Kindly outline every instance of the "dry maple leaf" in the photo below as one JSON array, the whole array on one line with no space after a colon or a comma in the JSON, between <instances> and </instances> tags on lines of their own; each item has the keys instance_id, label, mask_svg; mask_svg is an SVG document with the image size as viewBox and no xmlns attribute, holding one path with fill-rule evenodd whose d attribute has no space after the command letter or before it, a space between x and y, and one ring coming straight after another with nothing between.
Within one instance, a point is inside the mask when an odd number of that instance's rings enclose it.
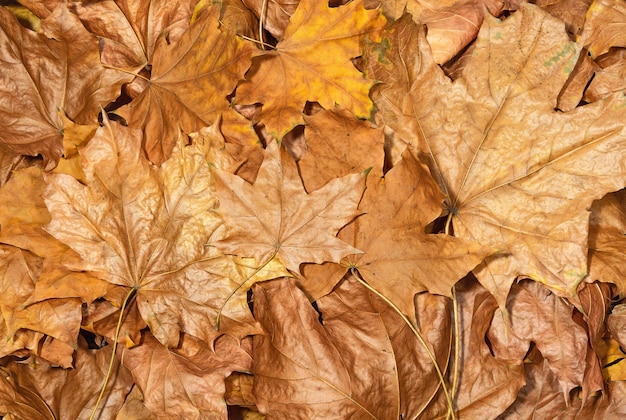
<instances>
[{"instance_id":1,"label":"dry maple leaf","mask_svg":"<svg viewBox=\"0 0 626 420\"><path fill-rule=\"evenodd\" d=\"M140 346L125 350L122 357L124 364L131 372L144 397L143 404L158 418L177 418L192 419L227 418L227 411L224 399L225 387L224 380L233 370L251 371L252 360L250 355L243 346L231 337L220 337L216 341L213 349L192 337L184 335L179 346L175 350L164 346L147 332Z\"/></svg>"},{"instance_id":2,"label":"dry maple leaf","mask_svg":"<svg viewBox=\"0 0 626 420\"><path fill-rule=\"evenodd\" d=\"M197 19L177 42L171 44L161 43L152 56L151 75L143 92L128 105L118 110L131 127L141 127L144 133L145 150L150 160L157 164L163 163L170 155L177 141L180 128L188 134L212 123L219 115L223 113L223 129L234 137L243 139L256 138L249 122L230 108L226 97L231 93L250 65L250 57L255 48L237 38L232 30L223 32L218 27L219 10L214 6L203 11Z\"/></svg>"},{"instance_id":3,"label":"dry maple leaf","mask_svg":"<svg viewBox=\"0 0 626 420\"><path fill-rule=\"evenodd\" d=\"M591 211L589 237L589 281L598 280L616 285L620 297L626 296L626 253L626 189L609 195L593 203Z\"/></svg>"},{"instance_id":4,"label":"dry maple leaf","mask_svg":"<svg viewBox=\"0 0 626 420\"><path fill-rule=\"evenodd\" d=\"M494 354L501 359L518 359L529 351L532 342L541 353L560 382L564 395L577 386L591 385L582 381L585 373L588 336L584 328L572 319L572 306L538 283L529 281L513 284L507 303L510 325L506 325L501 314L497 314L492 326L489 337ZM511 341L509 334L513 334L521 340Z\"/></svg>"},{"instance_id":5,"label":"dry maple leaf","mask_svg":"<svg viewBox=\"0 0 626 420\"><path fill-rule=\"evenodd\" d=\"M400 137L416 146L446 195L446 205L456 236L467 238L489 247L501 249L503 253L490 257L475 272L482 284L490 290L503 308L512 281L519 276L526 276L544 283L566 295L575 296L577 286L587 274L587 226L591 202L608 192L622 188L626 182L626 171L622 163L626 149L626 131L623 122L626 112L626 95L620 94L567 113L554 111L557 96L576 62L580 46L570 42L561 23L533 5L522 4L519 11L505 20L486 19L462 77L451 83L433 62L423 32L406 18L397 22L380 44L368 46L368 75L383 82L373 94L384 120Z\"/></svg>"},{"instance_id":6,"label":"dry maple leaf","mask_svg":"<svg viewBox=\"0 0 626 420\"><path fill-rule=\"evenodd\" d=\"M471 275L457 284L458 319L460 342L459 366L451 367L448 371L448 378L451 382L455 371L458 372L458 385L454 404L457 418L495 418L514 402L519 390L525 384L522 359L505 360L494 357L488 344L487 333L498 306L494 298ZM429 419L445 419L447 410L446 403L441 394L439 399L426 410L422 416Z\"/></svg>"},{"instance_id":7,"label":"dry maple leaf","mask_svg":"<svg viewBox=\"0 0 626 420\"><path fill-rule=\"evenodd\" d=\"M590 54L594 58L608 52L611 47L626 47L626 5L623 1L617 0L595 0L587 12L583 32L581 36L585 45L588 49Z\"/></svg>"},{"instance_id":8,"label":"dry maple leaf","mask_svg":"<svg viewBox=\"0 0 626 420\"><path fill-rule=\"evenodd\" d=\"M181 330L210 343L221 333L215 330L218 315L241 336L255 329L255 324L247 307L244 282L251 280L255 270L220 254L213 248L206 246L223 222L213 210L216 200L209 162L226 167L231 159L220 154L218 144L224 140L214 129L211 137L187 146L180 142L171 159L159 168L154 167L140 154L141 132L107 121L87 146L80 151L87 186L64 174L52 174L47 177L48 186L43 196L53 218L46 230L80 254L83 260L70 266L76 270L88 270L110 283L124 287L128 293L132 293L142 317L158 340L165 345L176 346ZM254 280L273 275L266 271L256 274Z\"/></svg>"},{"instance_id":9,"label":"dry maple leaf","mask_svg":"<svg viewBox=\"0 0 626 420\"><path fill-rule=\"evenodd\" d=\"M85 340L81 337L78 342L73 369L60 369L39 360L32 360L33 363L10 363L0 368L0 414L13 418L44 419L48 420L61 419L87 419L92 412L99 394L102 382L106 374L111 355L111 346L97 350L89 349ZM101 404L95 418L115 418L132 384L132 379L127 369L116 362L107 389L106 405Z\"/></svg>"},{"instance_id":10,"label":"dry maple leaf","mask_svg":"<svg viewBox=\"0 0 626 420\"><path fill-rule=\"evenodd\" d=\"M301 0L240 0L250 9L254 12L257 17L262 16L263 29L267 30L279 41L283 39L285 30L289 23L291 18Z\"/></svg>"},{"instance_id":11,"label":"dry maple leaf","mask_svg":"<svg viewBox=\"0 0 626 420\"><path fill-rule=\"evenodd\" d=\"M414 294L425 291L450 296L452 286L480 263L489 252L479 245L470 241L441 234L435 235L425 233L426 224L441 213L440 204L444 198L426 166L415 159L408 150L403 155L403 159L382 178L368 178L368 187L358 209L365 213L340 233L340 238L364 252L344 258L341 269L327 271L322 268L308 267L304 273L308 279L299 281L314 300L320 296L320 285L336 283L349 268L356 268L364 280L388 298L415 323Z\"/></svg>"},{"instance_id":12,"label":"dry maple leaf","mask_svg":"<svg viewBox=\"0 0 626 420\"><path fill-rule=\"evenodd\" d=\"M104 65L135 72L150 64L155 50L160 38L167 38L169 42L175 42L188 27L196 1L190 0L173 2L154 0L107 0L103 1L71 2L69 7L81 20L87 29L100 38L100 47L101 59Z\"/></svg>"},{"instance_id":13,"label":"dry maple leaf","mask_svg":"<svg viewBox=\"0 0 626 420\"><path fill-rule=\"evenodd\" d=\"M4 7L0 8L0 42L3 46L0 52L0 65L3 70L0 79L0 96L4 97L0 105L0 143L16 153L27 155L42 155L47 169L54 167L62 154L63 124L58 111L62 110L73 122L81 124L95 123L101 106L115 99L122 84L129 81L132 76L110 69L105 69L100 63L96 37L87 32L76 16L70 13L64 5L59 5L49 17L42 21L41 32L36 33L21 26L13 15Z\"/></svg>"},{"instance_id":14,"label":"dry maple leaf","mask_svg":"<svg viewBox=\"0 0 626 420\"><path fill-rule=\"evenodd\" d=\"M321 188L309 194L304 191L294 160L274 141L267 146L265 158L253 186L232 173L215 169L219 199L219 209L226 222L228 233L226 238L211 243L223 252L256 259L262 266L276 256L297 276L300 264L306 262L321 263L325 261L338 262L342 257L359 251L335 236L337 231L356 216L356 208L364 189L365 173L357 173L333 180Z\"/></svg>"},{"instance_id":15,"label":"dry maple leaf","mask_svg":"<svg viewBox=\"0 0 626 420\"><path fill-rule=\"evenodd\" d=\"M295 126L302 123L302 112L306 101L318 101L325 109L331 109L337 104L353 113L358 117L369 118L373 106L367 94L373 83L367 80L352 64L351 58L361 55L362 38L366 34L374 39L386 21L378 10L365 10L360 0L335 8L329 8L326 3L315 0L303 0L299 4L286 29L283 37L274 50L257 53L253 66L247 74L246 81L238 87L235 102L242 104L262 103L263 107L259 118L271 135L280 139Z\"/></svg>"},{"instance_id":16,"label":"dry maple leaf","mask_svg":"<svg viewBox=\"0 0 626 420\"><path fill-rule=\"evenodd\" d=\"M259 410L268 417L301 419L320 418L367 418L398 419L398 385L392 347L378 313L351 306L347 310L335 299L327 301L329 320L322 326L318 319L319 315L313 308L304 294L296 287L291 279L281 279L254 286L255 300L254 313L268 334L254 336L254 392ZM358 317L366 318L368 322L359 323Z\"/></svg>"}]
</instances>

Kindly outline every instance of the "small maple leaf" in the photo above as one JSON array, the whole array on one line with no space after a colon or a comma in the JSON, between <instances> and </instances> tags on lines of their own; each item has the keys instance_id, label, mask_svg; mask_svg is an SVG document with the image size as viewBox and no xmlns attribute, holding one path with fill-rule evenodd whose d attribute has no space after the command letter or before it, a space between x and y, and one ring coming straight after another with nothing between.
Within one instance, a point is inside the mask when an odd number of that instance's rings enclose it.
<instances>
[{"instance_id":1,"label":"small maple leaf","mask_svg":"<svg viewBox=\"0 0 626 420\"><path fill-rule=\"evenodd\" d=\"M503 21L493 18L485 20L474 49L461 77L452 83L433 62L423 32L407 18L399 20L384 41L368 48L368 74L383 82L373 95L385 122L403 139L413 144L428 164L446 197L446 204L455 234L504 252L489 257L475 272L481 283L491 291L503 308L510 286L516 277L525 276L544 283L563 294L574 296L578 285L587 274L587 229L590 206L593 200L626 185L626 171L620 162L625 159L626 139L623 121L626 114L626 95L620 94L569 112L555 112L556 99L577 61L580 46L570 41L561 22L532 5L523 3L515 14Z\"/></svg>"},{"instance_id":2,"label":"small maple leaf","mask_svg":"<svg viewBox=\"0 0 626 420\"><path fill-rule=\"evenodd\" d=\"M302 0L289 22L282 39L273 51L259 52L245 82L238 87L235 102L242 104L262 103L263 107L259 118L264 124L269 133L280 139L295 126L302 123L302 111L307 100L318 102L328 110L338 104L354 113L358 117L369 118L372 107L368 94L373 82L368 81L352 64L351 58L360 56L362 37L367 34L374 39L386 22L379 10L364 10L361 0L357 0L336 8L329 8L327 3L314 0Z\"/></svg>"},{"instance_id":3,"label":"small maple leaf","mask_svg":"<svg viewBox=\"0 0 626 420\"><path fill-rule=\"evenodd\" d=\"M364 189L365 173L357 173L336 179L310 194L305 193L294 161L286 151L281 151L277 142L271 142L266 149L266 155L253 185L228 172L216 168L217 188L220 205L219 209L228 227L228 236L211 244L226 253L255 258L259 263L266 263L276 256L295 274L299 274L299 265L304 262L321 263L325 261L339 262L344 256L360 252L334 235L357 215L356 208Z\"/></svg>"},{"instance_id":4,"label":"small maple leaf","mask_svg":"<svg viewBox=\"0 0 626 420\"><path fill-rule=\"evenodd\" d=\"M236 138L256 138L250 122L230 108L226 96L230 94L249 66L254 47L236 37L232 30L222 32L218 27L219 10L215 7L211 7L204 11L177 42L170 44L162 43L156 48L152 57L152 71L146 87L129 105L118 110L131 127L141 127L144 133L145 149L150 160L156 164L162 164L170 155L178 139L179 129L190 134L212 123L219 114L223 114L223 129Z\"/></svg>"}]
</instances>

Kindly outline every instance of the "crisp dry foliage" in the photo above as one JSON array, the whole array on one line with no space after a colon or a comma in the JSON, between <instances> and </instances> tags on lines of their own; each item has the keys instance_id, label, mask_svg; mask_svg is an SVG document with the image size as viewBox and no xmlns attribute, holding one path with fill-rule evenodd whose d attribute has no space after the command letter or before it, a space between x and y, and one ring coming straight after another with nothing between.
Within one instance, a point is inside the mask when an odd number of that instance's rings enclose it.
<instances>
[{"instance_id":1,"label":"crisp dry foliage","mask_svg":"<svg viewBox=\"0 0 626 420\"><path fill-rule=\"evenodd\" d=\"M282 418L296 419L617 418L626 416L626 162L626 6L622 0L573 0L524 2L515 0L362 0L321 2L316 0L245 0L199 1L116 0L88 1L24 0L0 5L0 417L33 419Z\"/></svg>"}]
</instances>

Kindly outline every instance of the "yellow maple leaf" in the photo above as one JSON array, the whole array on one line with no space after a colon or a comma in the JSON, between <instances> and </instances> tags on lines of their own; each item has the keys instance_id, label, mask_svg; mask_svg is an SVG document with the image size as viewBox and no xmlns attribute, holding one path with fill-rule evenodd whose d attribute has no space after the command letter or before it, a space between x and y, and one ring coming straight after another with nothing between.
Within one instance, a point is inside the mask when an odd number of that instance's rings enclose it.
<instances>
[{"instance_id":1,"label":"yellow maple leaf","mask_svg":"<svg viewBox=\"0 0 626 420\"><path fill-rule=\"evenodd\" d=\"M373 105L367 94L374 82L366 80L351 62L351 58L361 55L362 40L365 34L374 38L387 22L379 10L365 10L361 0L336 8L329 8L326 3L313 0L302 0L293 15L281 41L277 45L275 50L259 52L254 60L246 82L239 86L235 102L242 104L263 103L263 108L259 118L265 125L268 133L280 138L295 126L302 123L302 110L306 101L316 101L328 109L338 104L354 113L358 117L368 118Z\"/></svg>"}]
</instances>

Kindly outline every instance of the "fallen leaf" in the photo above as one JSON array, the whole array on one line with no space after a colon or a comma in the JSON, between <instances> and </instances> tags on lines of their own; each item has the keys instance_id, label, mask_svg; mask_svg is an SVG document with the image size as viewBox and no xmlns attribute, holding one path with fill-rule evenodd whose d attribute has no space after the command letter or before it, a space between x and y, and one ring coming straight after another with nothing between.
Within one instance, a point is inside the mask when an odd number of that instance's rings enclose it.
<instances>
[{"instance_id":1,"label":"fallen leaf","mask_svg":"<svg viewBox=\"0 0 626 420\"><path fill-rule=\"evenodd\" d=\"M335 236L337 231L353 219L357 214L356 208L363 192L365 173L356 173L333 180L321 188L309 194L304 191L294 160L274 141L267 146L265 158L254 184L249 184L240 177L219 169L215 169L220 214L224 217L228 231L226 238L216 241L211 241L211 245L225 253L254 258L263 266L276 256L296 275L300 274L299 265L305 262L321 263L325 261L339 262L342 257L359 251Z\"/></svg>"},{"instance_id":2,"label":"fallen leaf","mask_svg":"<svg viewBox=\"0 0 626 420\"><path fill-rule=\"evenodd\" d=\"M626 25L626 6L623 1L615 0L595 0L591 5L587 12L584 27L581 36L585 46L593 58L595 58L609 51L610 47L626 47L626 32L623 30Z\"/></svg>"},{"instance_id":3,"label":"fallen leaf","mask_svg":"<svg viewBox=\"0 0 626 420\"><path fill-rule=\"evenodd\" d=\"M226 98L233 90L239 80L250 65L250 57L255 48L236 37L232 29L222 32L218 27L219 10L215 7L210 7L203 12L178 41L171 44L160 43L152 55L151 75L143 92L128 105L118 110L131 127L141 127L144 134L143 142L148 158L158 166L170 157L179 135L179 129L187 133L194 132L214 122L220 114L232 127L222 126L225 131L231 132L234 137L241 137L239 131L244 132L248 138L254 137L254 132L247 120L230 108Z\"/></svg>"},{"instance_id":4,"label":"fallen leaf","mask_svg":"<svg viewBox=\"0 0 626 420\"><path fill-rule=\"evenodd\" d=\"M286 29L289 23L291 18L301 0L242 0L245 5L254 12L257 17L263 16L261 20L264 29L271 33L278 41L282 40ZM258 40L258 31L256 37Z\"/></svg>"},{"instance_id":5,"label":"fallen leaf","mask_svg":"<svg viewBox=\"0 0 626 420\"><path fill-rule=\"evenodd\" d=\"M125 365L131 372L144 397L143 402L156 418L183 418L188 419L227 418L226 404L224 400L225 388L224 380L234 370L250 371L252 361L250 356L234 338L222 337L216 340L213 350L203 343L187 335L183 336L177 348L166 348L147 332L141 345L124 351L122 358Z\"/></svg>"},{"instance_id":6,"label":"fallen leaf","mask_svg":"<svg viewBox=\"0 0 626 420\"><path fill-rule=\"evenodd\" d=\"M623 91L626 87L626 66L624 63L624 58L626 55L626 49L622 48L614 48L601 57L595 60L601 69L596 69L595 74L584 94L583 99L588 102L594 102L600 99L608 97L617 92Z\"/></svg>"},{"instance_id":7,"label":"fallen leaf","mask_svg":"<svg viewBox=\"0 0 626 420\"><path fill-rule=\"evenodd\" d=\"M369 77L383 81L372 94L385 123L419 150L420 157L427 162L446 197L445 205L455 235L503 251L490 257L474 271L481 283L489 289L503 308L511 284L516 277L526 276L549 286L563 295L574 296L578 285L587 274L586 254L588 210L593 200L625 186L626 174L615 151L626 150L623 121L626 96L619 94L568 113L554 112L556 98L578 58L579 46L569 41L561 23L535 6L523 3L515 14L503 21L493 18L486 19L478 36L477 43L461 77L452 83L432 61L422 30L406 18L398 21L379 44L369 44L367 56Z\"/></svg>"},{"instance_id":8,"label":"fallen leaf","mask_svg":"<svg viewBox=\"0 0 626 420\"><path fill-rule=\"evenodd\" d=\"M448 380L451 384L456 371L458 374L458 383L455 394L454 405L457 418L495 418L514 402L518 392L524 384L524 374L521 360L503 360L495 357L491 352L486 339L488 330L498 306L494 298L471 275L457 284L458 323L460 340L459 366L451 366L448 370ZM430 406L422 415L423 418L435 418L442 419L447 417L447 405L440 392L438 401Z\"/></svg>"},{"instance_id":9,"label":"fallen leaf","mask_svg":"<svg viewBox=\"0 0 626 420\"><path fill-rule=\"evenodd\" d=\"M69 12L65 6L61 5L41 23L41 31L36 33L20 26L14 16L4 8L0 8L0 38L5 46L0 54L0 62L4 72L0 79L0 94L4 99L0 105L1 144L15 153L33 156L42 155L47 170L55 167L62 154L63 124L57 110L62 110L69 119L78 124L95 123L101 106L115 99L122 84L130 80L130 76L116 70L106 69L100 64L96 37L86 31L76 16Z\"/></svg>"},{"instance_id":10,"label":"fallen leaf","mask_svg":"<svg viewBox=\"0 0 626 420\"><path fill-rule=\"evenodd\" d=\"M519 349L522 354L528 351L531 341L537 347L558 379L564 396L577 386L587 386L592 384L583 382L586 364L585 356L587 352L588 338L586 331L572 319L572 306L538 283L529 281L525 281L513 286L507 302L507 309L512 333L521 339L520 345L525 346Z\"/></svg>"},{"instance_id":11,"label":"fallen leaf","mask_svg":"<svg viewBox=\"0 0 626 420\"><path fill-rule=\"evenodd\" d=\"M574 35L578 35L581 31L585 22L585 15L593 0L539 0L534 3L552 15L559 18L565 23L568 33Z\"/></svg>"},{"instance_id":12,"label":"fallen leaf","mask_svg":"<svg viewBox=\"0 0 626 420\"><path fill-rule=\"evenodd\" d=\"M92 412L99 394L102 383L107 372L111 354L110 347L97 350L88 349L85 341L81 338L78 343L73 369L63 369L50 366L42 362L38 362L26 364L13 362L1 368L0 387L4 392L0 392L0 415L16 418L51 419L87 419ZM114 418L122 405L132 383L129 371L118 363L114 364L110 380L107 386L105 404L100 404L95 418ZM38 416L32 416L33 409L37 411ZM19 395L17 399L11 399L11 395Z\"/></svg>"},{"instance_id":13,"label":"fallen leaf","mask_svg":"<svg viewBox=\"0 0 626 420\"><path fill-rule=\"evenodd\" d=\"M296 287L291 279L282 279L255 285L253 291L255 298L255 316L269 334L254 336L254 392L260 412L270 417L301 419L318 418L398 418L397 381L392 349L379 316L366 310L356 312L349 302L342 302L340 298L330 298L325 301L329 315L327 320L323 312L324 326L318 320L319 314L315 311L304 294ZM365 316L369 322L361 322Z\"/></svg>"},{"instance_id":14,"label":"fallen leaf","mask_svg":"<svg viewBox=\"0 0 626 420\"><path fill-rule=\"evenodd\" d=\"M626 284L624 280L626 273L625 269L626 255L626 204L626 191L612 193L593 203L591 210L589 233L589 281L599 280L603 282L615 284L617 288L617 292L621 298L626 295Z\"/></svg>"},{"instance_id":15,"label":"fallen leaf","mask_svg":"<svg viewBox=\"0 0 626 420\"><path fill-rule=\"evenodd\" d=\"M374 39L386 22L378 10L365 10L360 0L335 8L329 8L326 3L313 0L302 0L291 18L281 41L276 45L276 49L257 53L251 69L246 75L246 81L238 86L235 102L241 104L263 103L263 107L259 118L264 124L269 134L280 139L289 131L302 122L302 114L306 101L318 101L325 109L332 109L337 103L360 118L369 118L372 108L368 93L373 83L367 80L352 64L351 59L361 55L362 38L366 34Z\"/></svg>"},{"instance_id":16,"label":"fallen leaf","mask_svg":"<svg viewBox=\"0 0 626 420\"><path fill-rule=\"evenodd\" d=\"M217 332L217 320L219 313L226 324L233 323L233 333L245 335L256 328L246 303L246 290L252 282L267 276L280 276L285 272L270 265L260 272L243 261L237 261L225 256L205 244L220 237L221 218L213 211L216 204L214 181L208 162L225 167L230 158L222 154L208 142L189 145L179 142L170 160L157 169L140 154L141 132L106 120L92 140L80 152L87 185L82 185L72 177L62 174L51 174L46 177L47 187L44 198L52 216L46 230L80 254L82 260L71 265L70 269L90 271L102 279L125 288L128 297L132 294L143 319L160 342L175 348L181 330L210 343L222 332Z\"/></svg>"},{"instance_id":17,"label":"fallen leaf","mask_svg":"<svg viewBox=\"0 0 626 420\"><path fill-rule=\"evenodd\" d=\"M79 2L74 1L69 4L70 10L78 16L89 31L99 37L101 60L105 66L123 69L132 72L137 72L151 63L157 44L166 38L170 43L177 41L188 27L196 1L182 1L172 2L152 0L145 1L127 0L106 0L100 1Z\"/></svg>"}]
</instances>

